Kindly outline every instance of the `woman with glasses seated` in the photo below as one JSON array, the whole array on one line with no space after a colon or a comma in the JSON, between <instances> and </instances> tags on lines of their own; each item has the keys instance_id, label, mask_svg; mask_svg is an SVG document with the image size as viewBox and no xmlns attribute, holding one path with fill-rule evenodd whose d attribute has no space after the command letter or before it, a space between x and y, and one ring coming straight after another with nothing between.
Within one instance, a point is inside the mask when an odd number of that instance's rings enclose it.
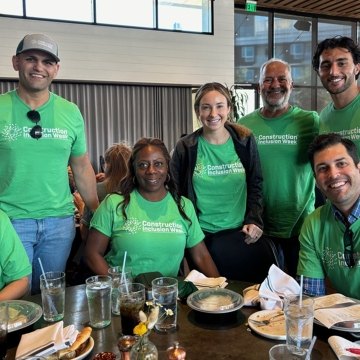
<instances>
[{"instance_id":1,"label":"woman with glasses seated","mask_svg":"<svg viewBox=\"0 0 360 360\"><path fill-rule=\"evenodd\" d=\"M29 280L28 275L30 275L32 270L27 254L19 238L8 217L4 212L0 210L0 246L1 250L0 255L0 301L18 299L22 297L29 289Z\"/></svg>"},{"instance_id":2,"label":"woman with glasses seated","mask_svg":"<svg viewBox=\"0 0 360 360\"><path fill-rule=\"evenodd\" d=\"M204 235L199 225L192 203L187 199L178 195L173 181L169 173L169 166L170 156L162 140L151 138L142 138L134 146L129 162L129 170L127 175L120 183L120 193L109 194L102 202L91 220L88 238L85 249L85 258L90 269L97 274L107 274L109 267L117 266L122 263L125 251L127 252L127 266L131 267L134 276L141 273L158 271L165 276L177 276L184 253L185 248L189 249L192 259L203 273L208 276L215 277L220 276L202 240ZM111 248L109 252L104 256L109 243Z\"/></svg>"}]
</instances>

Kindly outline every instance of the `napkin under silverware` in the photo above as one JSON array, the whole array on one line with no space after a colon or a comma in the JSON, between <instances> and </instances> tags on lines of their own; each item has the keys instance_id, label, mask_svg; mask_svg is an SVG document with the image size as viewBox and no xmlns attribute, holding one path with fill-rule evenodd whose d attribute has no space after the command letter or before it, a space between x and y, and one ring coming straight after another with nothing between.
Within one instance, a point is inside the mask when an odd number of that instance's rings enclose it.
<instances>
[{"instance_id":1,"label":"napkin under silverware","mask_svg":"<svg viewBox=\"0 0 360 360\"><path fill-rule=\"evenodd\" d=\"M185 281L191 281L198 289L209 288L225 288L228 284L225 277L221 277L215 278L207 277L203 274L200 272L196 270L191 270L187 277L186 276Z\"/></svg>"},{"instance_id":2,"label":"napkin under silverware","mask_svg":"<svg viewBox=\"0 0 360 360\"><path fill-rule=\"evenodd\" d=\"M63 325L63 320L54 324L41 329L36 330L30 333L24 334L22 336L16 352L16 360L29 356L35 355L40 356L46 356L54 353L59 350L69 347L76 339L79 332L76 330L74 325L70 325L64 328Z\"/></svg>"},{"instance_id":3,"label":"napkin under silverware","mask_svg":"<svg viewBox=\"0 0 360 360\"><path fill-rule=\"evenodd\" d=\"M248 287L243 290L244 306L257 306L260 302L259 292L260 284L255 284Z\"/></svg>"}]
</instances>

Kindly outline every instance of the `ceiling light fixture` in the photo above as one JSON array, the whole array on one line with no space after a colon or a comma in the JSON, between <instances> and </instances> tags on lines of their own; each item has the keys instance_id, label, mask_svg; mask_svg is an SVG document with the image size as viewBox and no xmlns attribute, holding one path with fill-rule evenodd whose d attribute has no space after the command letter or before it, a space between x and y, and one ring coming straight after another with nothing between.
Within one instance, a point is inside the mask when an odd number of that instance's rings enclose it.
<instances>
[{"instance_id":1,"label":"ceiling light fixture","mask_svg":"<svg viewBox=\"0 0 360 360\"><path fill-rule=\"evenodd\" d=\"M311 27L311 23L309 21L305 20L297 20L294 24L294 28L300 31L309 31Z\"/></svg>"}]
</instances>

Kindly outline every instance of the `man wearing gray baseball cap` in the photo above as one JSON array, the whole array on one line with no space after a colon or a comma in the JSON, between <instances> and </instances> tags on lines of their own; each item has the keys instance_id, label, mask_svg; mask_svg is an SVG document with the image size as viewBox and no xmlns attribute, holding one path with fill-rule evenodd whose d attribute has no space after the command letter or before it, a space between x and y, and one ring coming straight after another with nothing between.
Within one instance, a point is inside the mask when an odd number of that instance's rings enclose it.
<instances>
[{"instance_id":1,"label":"man wearing gray baseball cap","mask_svg":"<svg viewBox=\"0 0 360 360\"><path fill-rule=\"evenodd\" d=\"M21 40L18 46L16 51L16 55L23 53L30 50L40 50L47 53L53 57L58 63L60 60L58 56L58 47L54 40L45 35L41 34L28 34Z\"/></svg>"},{"instance_id":2,"label":"man wearing gray baseball cap","mask_svg":"<svg viewBox=\"0 0 360 360\"><path fill-rule=\"evenodd\" d=\"M73 200L69 185L67 165L71 166L74 176L76 186L87 206L94 211L98 205L95 175L87 154L84 121L79 109L76 105L48 90L60 67L58 52L58 46L55 41L43 34L28 34L21 40L12 59L13 68L19 75L18 87L14 90L0 95L0 177L0 209L7 213L24 246L32 266L32 293L39 293L39 279L41 272L40 259L45 271L65 271L66 263L75 233Z\"/></svg>"}]
</instances>

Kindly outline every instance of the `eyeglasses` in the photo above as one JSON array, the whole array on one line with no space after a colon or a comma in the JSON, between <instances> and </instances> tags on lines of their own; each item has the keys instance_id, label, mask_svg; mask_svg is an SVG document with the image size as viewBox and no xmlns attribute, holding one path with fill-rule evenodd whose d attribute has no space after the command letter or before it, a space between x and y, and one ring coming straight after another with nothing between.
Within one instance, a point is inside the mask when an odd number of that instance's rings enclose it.
<instances>
[{"instance_id":1,"label":"eyeglasses","mask_svg":"<svg viewBox=\"0 0 360 360\"><path fill-rule=\"evenodd\" d=\"M353 234L352 229L351 231L349 227L347 227L344 234L344 255L345 261L348 267L350 268L354 266L355 264L354 256L353 241Z\"/></svg>"},{"instance_id":2,"label":"eyeglasses","mask_svg":"<svg viewBox=\"0 0 360 360\"><path fill-rule=\"evenodd\" d=\"M31 110L27 112L27 116L30 120L36 124L33 127L30 131L29 133L31 137L38 140L38 139L42 137L42 128L38 123L41 119L40 114L38 111L34 110Z\"/></svg>"}]
</instances>

